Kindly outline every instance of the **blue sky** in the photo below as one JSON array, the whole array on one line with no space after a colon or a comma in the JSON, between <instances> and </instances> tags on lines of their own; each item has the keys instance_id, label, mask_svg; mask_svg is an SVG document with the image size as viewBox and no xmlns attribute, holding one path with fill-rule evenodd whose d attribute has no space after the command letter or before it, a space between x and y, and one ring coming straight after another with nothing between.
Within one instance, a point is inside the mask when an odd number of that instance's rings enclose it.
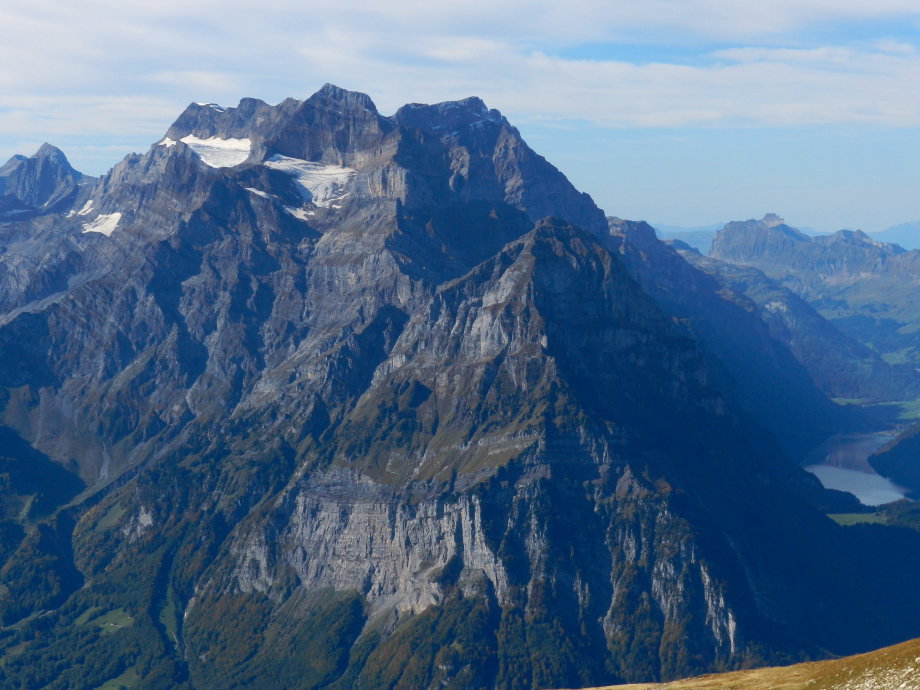
<instances>
[{"instance_id":1,"label":"blue sky","mask_svg":"<svg viewBox=\"0 0 920 690\"><path fill-rule=\"evenodd\" d=\"M87 0L69 5L56 0L5 0L0 9L0 157L33 152L45 140L59 145L79 170L99 175L129 152L147 150L191 100L233 105L246 95L276 103L289 95L304 99L326 82L369 93L387 115L406 102L434 102L478 95L517 125L527 140L612 215L690 227L778 212L792 224L824 231L853 226L872 231L920 217L920 8L916 0L778 0L758 4L729 0L466 0L462 3L281 0L157 0Z\"/></svg>"}]
</instances>

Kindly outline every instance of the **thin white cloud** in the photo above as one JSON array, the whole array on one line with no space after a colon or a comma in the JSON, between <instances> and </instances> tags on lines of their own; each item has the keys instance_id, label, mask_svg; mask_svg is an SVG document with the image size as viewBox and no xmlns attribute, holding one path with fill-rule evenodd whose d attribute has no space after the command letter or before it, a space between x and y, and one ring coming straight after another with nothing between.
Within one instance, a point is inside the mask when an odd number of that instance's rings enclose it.
<instances>
[{"instance_id":1,"label":"thin white cloud","mask_svg":"<svg viewBox=\"0 0 920 690\"><path fill-rule=\"evenodd\" d=\"M88 97L24 96L5 99L6 107L0 109L0 132L26 137L29 133L39 128L47 134L36 138L43 139L56 135L69 136L97 136L135 134L139 131L154 127L163 131L177 114L159 99L136 96L114 97ZM41 121L36 123L31 120L37 116ZM108 143L103 140L100 145Z\"/></svg>"},{"instance_id":2,"label":"thin white cloud","mask_svg":"<svg viewBox=\"0 0 920 690\"><path fill-rule=\"evenodd\" d=\"M172 70L170 71L160 71L150 74L147 78L150 82L184 90L193 90L201 94L214 93L225 93L237 91L245 86L237 76L217 71L195 70Z\"/></svg>"},{"instance_id":3,"label":"thin white cloud","mask_svg":"<svg viewBox=\"0 0 920 690\"><path fill-rule=\"evenodd\" d=\"M872 123L907 127L920 126L920 94L904 86L920 80L920 55L829 47L804 50L745 48L716 52L711 63L698 66L660 63L636 65L625 61L571 60L538 53L522 54L510 46L430 69L425 65L408 65L394 75L388 64L366 63L361 55L329 45L303 53L316 71L331 63L334 80L358 73L364 82L376 86L375 98L385 103L400 102L408 82L434 100L476 93L493 105L521 119L530 117L580 119L609 127L673 127L703 125L776 125L785 126L836 123Z\"/></svg>"},{"instance_id":4,"label":"thin white cloud","mask_svg":"<svg viewBox=\"0 0 920 690\"><path fill-rule=\"evenodd\" d=\"M869 35L857 43L834 45L808 41L810 27L877 21L919 22L920 6L913 0L776 0L766 3L732 0L503 0L467 0L461 3L434 3L420 0L319 2L218 0L90 0L70 5L54 0L5 0L0 10L5 35L0 47L0 152L22 142L99 136L98 147L130 137L154 141L188 102L195 100L232 104L249 95L276 102L287 96L306 97L326 80L369 93L386 113L409 101L438 101L478 94L517 121L585 120L604 127L789 126L834 123L862 123L899 127L920 127L920 96L910 87L920 79L920 59L915 46L897 37ZM579 60L563 58L581 43L616 42L680 42L694 59L668 63L614 59ZM710 40L738 46L710 53Z\"/></svg>"}]
</instances>

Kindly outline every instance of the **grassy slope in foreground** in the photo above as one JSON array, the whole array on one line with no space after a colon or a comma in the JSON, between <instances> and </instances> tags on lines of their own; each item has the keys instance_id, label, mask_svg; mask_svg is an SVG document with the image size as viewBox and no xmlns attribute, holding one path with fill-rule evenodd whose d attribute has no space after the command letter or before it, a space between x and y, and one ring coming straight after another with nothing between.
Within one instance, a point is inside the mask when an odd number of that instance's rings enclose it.
<instances>
[{"instance_id":1,"label":"grassy slope in foreground","mask_svg":"<svg viewBox=\"0 0 920 690\"><path fill-rule=\"evenodd\" d=\"M608 686L617 690L796 690L804 688L811 690L914 690L920 688L920 639L916 639L869 653L832 660L797 664L786 667L772 667L710 675L664 683L638 684Z\"/></svg>"}]
</instances>

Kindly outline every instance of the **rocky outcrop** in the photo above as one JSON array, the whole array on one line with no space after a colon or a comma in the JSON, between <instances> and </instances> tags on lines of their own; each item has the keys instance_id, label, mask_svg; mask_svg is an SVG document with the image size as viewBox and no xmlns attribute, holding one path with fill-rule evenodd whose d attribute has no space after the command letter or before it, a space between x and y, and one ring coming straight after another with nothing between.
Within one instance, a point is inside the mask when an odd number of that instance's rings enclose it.
<instances>
[{"instance_id":1,"label":"rocky outcrop","mask_svg":"<svg viewBox=\"0 0 920 690\"><path fill-rule=\"evenodd\" d=\"M607 639L620 679L679 674L681 655L699 655L699 668L727 663L746 646L723 580L711 574L713 566L701 558L688 524L670 508L668 499L637 480L629 470L608 468L614 495L604 496L601 489L576 501L586 536L573 542L561 537L571 525L565 517L547 514L543 506L557 498L547 479L521 480L499 492L465 494L406 504L385 487L337 470L316 478L276 502L272 518L242 530L229 549L228 558L237 565L200 589L187 615L192 629L187 638L199 654L208 653L201 641L210 625L208 611L220 597L264 592L281 608L296 595L287 584L292 573L304 591L356 591L366 600L367 631L383 624L390 629L447 601L458 591L466 598L480 597L484 585L499 612L497 628L523 611L537 612L544 605L568 627L576 620ZM541 602L541 592L549 587L572 608L564 611L557 602ZM668 656L658 662L652 650L665 643ZM568 551L568 563L556 559Z\"/></svg>"}]
</instances>

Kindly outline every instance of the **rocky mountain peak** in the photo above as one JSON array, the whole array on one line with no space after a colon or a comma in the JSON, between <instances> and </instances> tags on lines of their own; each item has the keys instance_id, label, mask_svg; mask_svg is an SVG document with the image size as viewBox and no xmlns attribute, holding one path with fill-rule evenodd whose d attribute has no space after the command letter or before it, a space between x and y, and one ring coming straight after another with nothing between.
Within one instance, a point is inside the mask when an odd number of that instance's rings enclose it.
<instances>
[{"instance_id":1,"label":"rocky mountain peak","mask_svg":"<svg viewBox=\"0 0 920 690\"><path fill-rule=\"evenodd\" d=\"M732 260L747 261L747 258L765 253L776 253L784 255L791 255L798 251L799 245L811 242L811 238L800 231L786 224L782 218L773 213L765 215L762 220L730 221L713 237L711 256Z\"/></svg>"},{"instance_id":2,"label":"rocky mountain peak","mask_svg":"<svg viewBox=\"0 0 920 690\"><path fill-rule=\"evenodd\" d=\"M764 215L761 221L767 228L771 228L780 225L785 225L785 220L781 217L774 213L768 213Z\"/></svg>"},{"instance_id":3,"label":"rocky mountain peak","mask_svg":"<svg viewBox=\"0 0 920 690\"><path fill-rule=\"evenodd\" d=\"M491 123L497 125L510 126L498 110L490 109L479 97L472 97L459 100L429 105L415 103L402 106L393 117L395 121L402 126L419 128L449 134L477 124Z\"/></svg>"},{"instance_id":4,"label":"rocky mountain peak","mask_svg":"<svg viewBox=\"0 0 920 690\"><path fill-rule=\"evenodd\" d=\"M47 166L66 172L79 175L72 167L62 150L47 142L42 144L32 156L28 157L18 154L11 157L0 169L0 176L10 176L15 169L20 169L22 165L29 165L33 167Z\"/></svg>"},{"instance_id":5,"label":"rocky mountain peak","mask_svg":"<svg viewBox=\"0 0 920 690\"><path fill-rule=\"evenodd\" d=\"M377 112L376 106L371 98L366 94L360 92L347 90L327 82L315 93L307 100L314 102L337 106L344 109L351 109L362 108L375 113Z\"/></svg>"},{"instance_id":6,"label":"rocky mountain peak","mask_svg":"<svg viewBox=\"0 0 920 690\"><path fill-rule=\"evenodd\" d=\"M188 106L167 131L165 135L166 139L178 141L191 136L200 139L220 138L225 139L250 138L257 129L259 124L269 119L278 111L289 110L291 105L287 100L277 106L271 106L261 100L252 98L243 98L236 107L225 107L212 103L193 103Z\"/></svg>"},{"instance_id":7,"label":"rocky mountain peak","mask_svg":"<svg viewBox=\"0 0 920 690\"><path fill-rule=\"evenodd\" d=\"M829 241L834 242L843 242L855 244L874 244L882 247L883 243L873 242L870 237L860 230L842 229L829 236Z\"/></svg>"},{"instance_id":8,"label":"rocky mountain peak","mask_svg":"<svg viewBox=\"0 0 920 690\"><path fill-rule=\"evenodd\" d=\"M73 170L63 151L50 143L44 142L33 156L33 158L50 161L67 169Z\"/></svg>"},{"instance_id":9,"label":"rocky mountain peak","mask_svg":"<svg viewBox=\"0 0 920 690\"><path fill-rule=\"evenodd\" d=\"M836 243L849 244L857 247L861 247L869 251L884 254L901 254L907 251L900 245L877 241L861 230L851 230L845 229L839 231L828 237L826 241L831 244Z\"/></svg>"},{"instance_id":10,"label":"rocky mountain peak","mask_svg":"<svg viewBox=\"0 0 920 690\"><path fill-rule=\"evenodd\" d=\"M346 90L328 83L317 92L301 103L289 116L267 121L258 131L254 141L262 140L262 144L254 148L254 155L258 158L279 155L310 161L319 161L358 168L384 146L384 140L394 128L391 122L379 114L371 98L365 94Z\"/></svg>"},{"instance_id":11,"label":"rocky mountain peak","mask_svg":"<svg viewBox=\"0 0 920 690\"><path fill-rule=\"evenodd\" d=\"M645 221L635 221L614 217L608 217L607 219L611 235L623 239L639 250L646 251L653 247L657 252L660 245L654 228Z\"/></svg>"},{"instance_id":12,"label":"rocky mountain peak","mask_svg":"<svg viewBox=\"0 0 920 690\"><path fill-rule=\"evenodd\" d=\"M0 174L4 174L2 172L13 167L18 163L28 160L27 156L20 154L14 154L9 160L0 167Z\"/></svg>"},{"instance_id":13,"label":"rocky mountain peak","mask_svg":"<svg viewBox=\"0 0 920 690\"><path fill-rule=\"evenodd\" d=\"M77 187L87 178L72 167L65 155L60 149L48 143L44 143L30 158L20 155L14 156L0 168L0 197L4 197L3 208L17 215L64 208L76 196Z\"/></svg>"}]
</instances>

